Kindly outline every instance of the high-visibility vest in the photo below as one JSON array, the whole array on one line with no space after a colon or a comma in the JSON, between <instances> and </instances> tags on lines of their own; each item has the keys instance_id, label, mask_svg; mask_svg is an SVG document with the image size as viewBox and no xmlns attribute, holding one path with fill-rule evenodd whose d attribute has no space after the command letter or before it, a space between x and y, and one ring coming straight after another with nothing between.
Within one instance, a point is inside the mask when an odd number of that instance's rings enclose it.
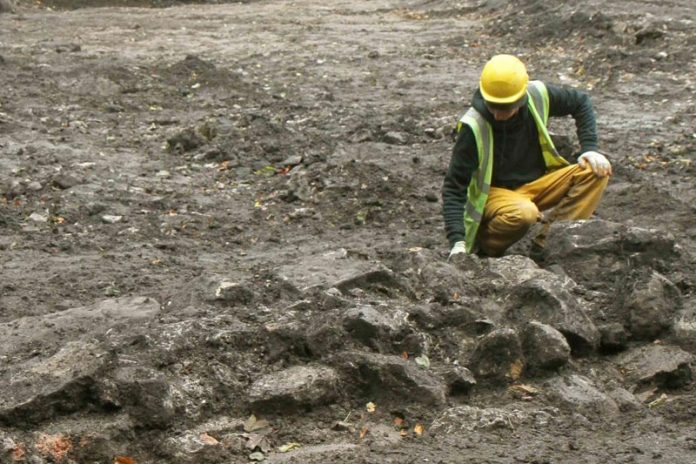
<instances>
[{"instance_id":1,"label":"high-visibility vest","mask_svg":"<svg viewBox=\"0 0 696 464\"><path fill-rule=\"evenodd\" d=\"M464 212L465 240L467 253L473 252L476 242L476 237L483 214L491 184L493 161L493 132L491 124L472 106L459 121L458 130L464 123L470 127L474 135L477 147L479 164L469 184L467 192L468 196ZM528 101L527 106L534 119L538 132L541 149L547 172L569 165L568 161L559 155L551 139L547 129L547 124L549 112L549 101L547 87L540 81L530 81L527 88Z\"/></svg>"}]
</instances>

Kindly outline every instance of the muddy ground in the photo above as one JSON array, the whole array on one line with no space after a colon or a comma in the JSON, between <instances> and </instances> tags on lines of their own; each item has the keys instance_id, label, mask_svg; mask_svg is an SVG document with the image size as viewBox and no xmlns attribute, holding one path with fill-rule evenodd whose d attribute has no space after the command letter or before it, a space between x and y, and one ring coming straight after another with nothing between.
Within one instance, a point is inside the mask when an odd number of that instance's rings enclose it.
<instances>
[{"instance_id":1,"label":"muddy ground","mask_svg":"<svg viewBox=\"0 0 696 464\"><path fill-rule=\"evenodd\" d=\"M0 387L0 462L154 463L337 462L354 463L696 463L696 391L691 380L696 341L694 173L696 5L691 1L553 1L268 1L229 3L52 0L0 6L0 141ZM597 111L601 148L613 160L614 176L594 221L557 227L555 244L542 262L529 261L524 241L500 260L468 257L449 264L441 217L440 185L449 160L452 125L465 110L484 61L499 52L514 53L527 62L531 77L587 89ZM572 121L557 121L551 129L567 155L575 151Z\"/></svg>"}]
</instances>

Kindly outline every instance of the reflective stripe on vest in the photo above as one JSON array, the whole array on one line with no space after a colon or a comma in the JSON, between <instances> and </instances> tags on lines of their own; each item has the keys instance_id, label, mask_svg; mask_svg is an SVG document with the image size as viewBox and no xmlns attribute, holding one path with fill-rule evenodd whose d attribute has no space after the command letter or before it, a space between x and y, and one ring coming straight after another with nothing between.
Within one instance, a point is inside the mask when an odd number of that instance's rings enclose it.
<instances>
[{"instance_id":1,"label":"reflective stripe on vest","mask_svg":"<svg viewBox=\"0 0 696 464\"><path fill-rule=\"evenodd\" d=\"M467 193L467 202L463 217L465 232L466 251L470 253L474 250L476 238L487 200L491 182L493 162L493 133L491 124L474 108L470 108L460 120L458 128L465 124L471 128L475 138L479 163L478 167L468 186ZM528 87L528 107L534 119L539 135L540 144L547 172L570 164L559 155L551 139L546 126L548 120L549 110L548 92L545 85L540 81L530 81Z\"/></svg>"}]
</instances>

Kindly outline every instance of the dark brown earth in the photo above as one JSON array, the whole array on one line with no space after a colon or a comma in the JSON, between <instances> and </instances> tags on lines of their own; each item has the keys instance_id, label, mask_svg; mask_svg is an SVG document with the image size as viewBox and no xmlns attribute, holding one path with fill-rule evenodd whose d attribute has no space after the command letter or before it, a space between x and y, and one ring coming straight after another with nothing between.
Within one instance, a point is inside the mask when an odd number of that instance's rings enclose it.
<instances>
[{"instance_id":1,"label":"dark brown earth","mask_svg":"<svg viewBox=\"0 0 696 464\"><path fill-rule=\"evenodd\" d=\"M696 463L696 390L692 381L696 340L695 91L696 4L691 0L651 1L458 2L431 0L201 2L53 0L0 5L0 389L0 463L243 463L253 461L310 463ZM483 62L498 52L517 54L527 63L532 78L580 87L593 96L602 150L613 160L614 174L594 222L556 228L556 242L542 263L528 260L524 241L501 260L467 257L448 264L439 191L451 148L450 128L466 108ZM528 319L539 319L567 340L573 353L555 366L534 367L542 348L525 344ZM559 121L551 127L566 155L574 152L573 121ZM658 365L655 376L641 377L648 366Z\"/></svg>"}]
</instances>

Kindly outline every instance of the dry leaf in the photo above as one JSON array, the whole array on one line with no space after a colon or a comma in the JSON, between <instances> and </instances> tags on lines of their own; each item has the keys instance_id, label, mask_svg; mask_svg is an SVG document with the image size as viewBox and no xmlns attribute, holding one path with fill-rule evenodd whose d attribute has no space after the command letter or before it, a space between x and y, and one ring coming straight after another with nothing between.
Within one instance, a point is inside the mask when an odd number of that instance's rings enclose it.
<instances>
[{"instance_id":1,"label":"dry leaf","mask_svg":"<svg viewBox=\"0 0 696 464\"><path fill-rule=\"evenodd\" d=\"M135 460L129 457L125 456L116 456L114 459L113 464L136 464Z\"/></svg>"},{"instance_id":2,"label":"dry leaf","mask_svg":"<svg viewBox=\"0 0 696 464\"><path fill-rule=\"evenodd\" d=\"M509 387L509 390L515 392L524 394L533 395L537 394L539 391L538 389L530 385L522 384L517 384Z\"/></svg>"},{"instance_id":3,"label":"dry leaf","mask_svg":"<svg viewBox=\"0 0 696 464\"><path fill-rule=\"evenodd\" d=\"M415 358L415 361L417 365L427 370L430 366L430 361L427 355L424 354L420 356Z\"/></svg>"},{"instance_id":4,"label":"dry leaf","mask_svg":"<svg viewBox=\"0 0 696 464\"><path fill-rule=\"evenodd\" d=\"M300 448L302 444L294 442L291 442L286 444L279 447L279 451L282 453L285 453L294 449Z\"/></svg>"},{"instance_id":5,"label":"dry leaf","mask_svg":"<svg viewBox=\"0 0 696 464\"><path fill-rule=\"evenodd\" d=\"M375 403L371 402L368 402L366 406L366 410L371 413L375 412L376 408L377 407Z\"/></svg>"},{"instance_id":6,"label":"dry leaf","mask_svg":"<svg viewBox=\"0 0 696 464\"><path fill-rule=\"evenodd\" d=\"M362 439L369 433L369 429L367 427L363 427L363 428L360 432L360 439Z\"/></svg>"},{"instance_id":7,"label":"dry leaf","mask_svg":"<svg viewBox=\"0 0 696 464\"><path fill-rule=\"evenodd\" d=\"M251 432L267 428L271 425L265 420L258 420L253 413L244 424L244 430L247 432Z\"/></svg>"},{"instance_id":8,"label":"dry leaf","mask_svg":"<svg viewBox=\"0 0 696 464\"><path fill-rule=\"evenodd\" d=\"M207 445L216 445L220 442L218 440L211 436L206 433L202 433L199 437L202 443L203 443Z\"/></svg>"},{"instance_id":9,"label":"dry leaf","mask_svg":"<svg viewBox=\"0 0 696 464\"><path fill-rule=\"evenodd\" d=\"M508 377L514 381L518 380L521 376L524 366L523 361L519 359L517 360L511 364L510 369L510 373L509 371Z\"/></svg>"},{"instance_id":10,"label":"dry leaf","mask_svg":"<svg viewBox=\"0 0 696 464\"><path fill-rule=\"evenodd\" d=\"M395 417L393 422L396 427L401 427L404 423L404 419L400 417Z\"/></svg>"},{"instance_id":11,"label":"dry leaf","mask_svg":"<svg viewBox=\"0 0 696 464\"><path fill-rule=\"evenodd\" d=\"M425 429L423 425L421 423L417 423L414 428L414 433L415 431L416 435L420 436L424 433Z\"/></svg>"},{"instance_id":12,"label":"dry leaf","mask_svg":"<svg viewBox=\"0 0 696 464\"><path fill-rule=\"evenodd\" d=\"M408 360L409 357L408 352L405 351L401 353L401 358L405 360Z\"/></svg>"},{"instance_id":13,"label":"dry leaf","mask_svg":"<svg viewBox=\"0 0 696 464\"><path fill-rule=\"evenodd\" d=\"M408 435L408 430L406 429L402 429L400 432L400 436L403 437L407 437Z\"/></svg>"}]
</instances>

